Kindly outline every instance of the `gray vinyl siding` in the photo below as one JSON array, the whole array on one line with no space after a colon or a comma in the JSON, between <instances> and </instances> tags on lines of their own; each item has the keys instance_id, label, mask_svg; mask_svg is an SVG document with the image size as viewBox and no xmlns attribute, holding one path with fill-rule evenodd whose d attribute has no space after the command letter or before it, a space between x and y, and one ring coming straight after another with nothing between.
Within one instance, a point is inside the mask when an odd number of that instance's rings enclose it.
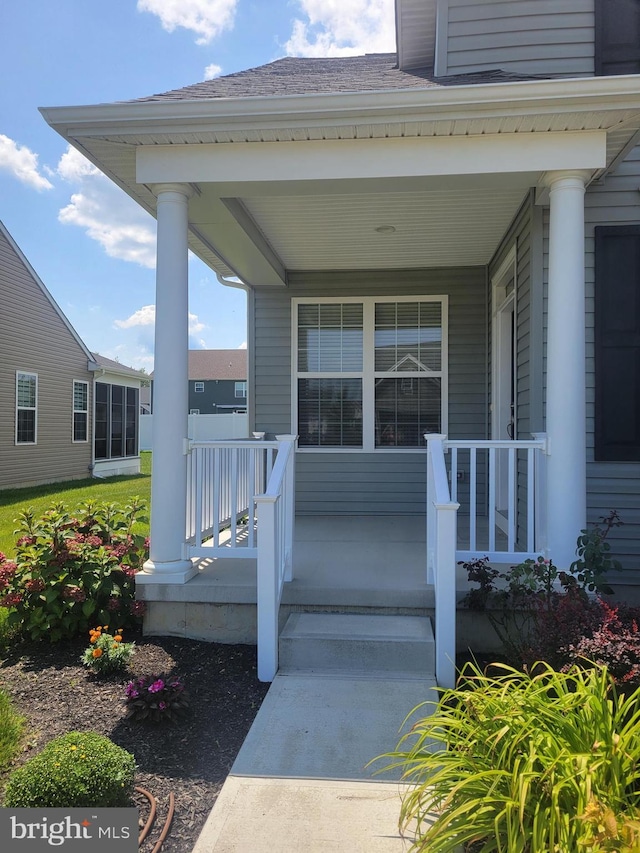
<instances>
[{"instance_id":1,"label":"gray vinyl siding","mask_svg":"<svg viewBox=\"0 0 640 853\"><path fill-rule=\"evenodd\" d=\"M449 436L453 438L485 438L487 421L486 290L486 272L484 266L464 269L419 270L388 272L291 273L287 290L257 288L250 303L253 314L249 327L255 329L251 371L255 378L255 429L270 434L291 431L291 297L422 295L449 295ZM421 453L326 453L300 452L297 456L297 508L299 513L320 513L423 514L425 505L425 456Z\"/></svg>"},{"instance_id":2,"label":"gray vinyl siding","mask_svg":"<svg viewBox=\"0 0 640 853\"><path fill-rule=\"evenodd\" d=\"M625 569L640 571L640 463L594 462L594 390L595 386L594 339L594 228L599 225L640 224L640 146L637 146L602 184L591 186L586 193L585 208L586 230L586 361L587 411L587 504L588 520L593 523L612 509L617 509L625 525L612 533L616 554ZM635 574L634 583L640 583L640 575ZM621 580L628 583L629 577L623 576Z\"/></svg>"},{"instance_id":3,"label":"gray vinyl siding","mask_svg":"<svg viewBox=\"0 0 640 853\"><path fill-rule=\"evenodd\" d=\"M92 450L93 375L87 371L87 356L12 246L0 231L0 299L2 306L0 317L0 488L30 485L89 476ZM38 377L37 420L37 445L15 445L16 394L16 370L36 373ZM73 384L74 380L89 382L88 442L72 443Z\"/></svg>"},{"instance_id":4,"label":"gray vinyl siding","mask_svg":"<svg viewBox=\"0 0 640 853\"><path fill-rule=\"evenodd\" d=\"M438 73L454 74L467 73L499 68L511 72L557 76L590 76L594 74L594 35L595 27L594 0L439 0L439 32L446 34L439 49L447 54L439 56Z\"/></svg>"}]
</instances>

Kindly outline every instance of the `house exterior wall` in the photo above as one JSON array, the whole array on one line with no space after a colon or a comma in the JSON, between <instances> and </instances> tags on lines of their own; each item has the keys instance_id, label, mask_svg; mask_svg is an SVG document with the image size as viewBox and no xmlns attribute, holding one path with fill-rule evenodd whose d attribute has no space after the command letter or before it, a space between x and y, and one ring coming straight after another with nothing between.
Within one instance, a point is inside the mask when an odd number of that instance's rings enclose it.
<instances>
[{"instance_id":1,"label":"house exterior wall","mask_svg":"<svg viewBox=\"0 0 640 853\"><path fill-rule=\"evenodd\" d=\"M594 228L600 225L640 224L640 146L634 148L617 169L600 184L591 186L586 193L586 273L587 441L587 506L589 520L593 522L613 509L617 509L624 523L623 527L613 531L616 553L624 568L640 570L640 463L594 461L594 399L595 377L594 350Z\"/></svg>"},{"instance_id":2,"label":"house exterior wall","mask_svg":"<svg viewBox=\"0 0 640 853\"><path fill-rule=\"evenodd\" d=\"M449 300L449 374L448 435L453 438L486 438L487 394L486 271L484 267L455 269L391 271L378 272L292 273L286 292L257 287L249 301L250 329L255 328L250 370L255 389L251 429L271 435L291 431L291 298L295 297L447 295ZM297 507L299 513L398 514L425 513L425 455L418 452L322 452L304 451L297 454Z\"/></svg>"},{"instance_id":3,"label":"house exterior wall","mask_svg":"<svg viewBox=\"0 0 640 853\"><path fill-rule=\"evenodd\" d=\"M0 488L31 485L90 476L92 449L93 374L87 370L87 356L11 244L0 230L0 300L2 307L0 314ZM15 444L16 392L16 370L36 373L38 378L37 395L37 444ZM72 439L73 395L73 380L88 382L89 386L88 417L88 441L75 443Z\"/></svg>"},{"instance_id":4,"label":"house exterior wall","mask_svg":"<svg viewBox=\"0 0 640 853\"><path fill-rule=\"evenodd\" d=\"M594 74L594 59L595 23L594 0L438 0L438 39L436 51L436 70L440 76L494 69L532 74L571 76L588 76Z\"/></svg>"},{"instance_id":5,"label":"house exterior wall","mask_svg":"<svg viewBox=\"0 0 640 853\"><path fill-rule=\"evenodd\" d=\"M240 397L235 396L235 380L199 380L189 379L189 410L198 409L200 414L214 414L218 412L230 412L234 407L242 408L246 407L247 401L246 396ZM195 383L199 381L204 381L204 392L195 392ZM242 377L236 381L245 381Z\"/></svg>"}]
</instances>

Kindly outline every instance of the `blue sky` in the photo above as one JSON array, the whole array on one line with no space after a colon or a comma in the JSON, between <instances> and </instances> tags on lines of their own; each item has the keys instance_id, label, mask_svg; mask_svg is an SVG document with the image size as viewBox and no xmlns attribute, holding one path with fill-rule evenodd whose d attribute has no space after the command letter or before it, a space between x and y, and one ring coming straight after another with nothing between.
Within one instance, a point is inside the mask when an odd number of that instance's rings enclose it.
<instances>
[{"instance_id":1,"label":"blue sky","mask_svg":"<svg viewBox=\"0 0 640 853\"><path fill-rule=\"evenodd\" d=\"M146 96L265 63L286 55L319 56L357 54L395 49L392 0L109 0L2 0L0 10L0 218L89 348L134 367L153 368L155 222L65 143L43 120L37 107L104 103ZM244 292L219 285L213 272L193 257L190 262L190 347L235 348L246 344L246 298Z\"/></svg>"}]
</instances>

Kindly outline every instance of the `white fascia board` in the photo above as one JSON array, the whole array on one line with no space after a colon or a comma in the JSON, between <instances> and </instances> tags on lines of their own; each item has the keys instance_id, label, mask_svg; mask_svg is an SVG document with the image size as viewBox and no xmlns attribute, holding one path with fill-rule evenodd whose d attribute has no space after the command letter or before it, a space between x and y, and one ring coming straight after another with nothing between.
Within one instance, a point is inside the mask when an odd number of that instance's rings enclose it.
<instances>
[{"instance_id":1,"label":"white fascia board","mask_svg":"<svg viewBox=\"0 0 640 853\"><path fill-rule=\"evenodd\" d=\"M275 144L247 143L240 145L199 144L140 146L136 153L136 179L139 183L150 184L166 182L221 183L238 185L238 195L246 182L289 183L304 180L373 180L428 176L493 174L549 171L569 169L600 169L606 165L606 131L589 132L502 134L466 137L429 137L283 142Z\"/></svg>"},{"instance_id":2,"label":"white fascia board","mask_svg":"<svg viewBox=\"0 0 640 853\"><path fill-rule=\"evenodd\" d=\"M83 106L39 108L45 120L65 138L88 136L122 136L181 131L220 130L242 127L247 129L279 126L298 127L412 120L428 111L428 119L507 116L564 112L573 113L597 110L640 110L640 75L621 75L615 77L575 78L416 89L383 90L368 92L308 94L282 96L143 101Z\"/></svg>"}]
</instances>

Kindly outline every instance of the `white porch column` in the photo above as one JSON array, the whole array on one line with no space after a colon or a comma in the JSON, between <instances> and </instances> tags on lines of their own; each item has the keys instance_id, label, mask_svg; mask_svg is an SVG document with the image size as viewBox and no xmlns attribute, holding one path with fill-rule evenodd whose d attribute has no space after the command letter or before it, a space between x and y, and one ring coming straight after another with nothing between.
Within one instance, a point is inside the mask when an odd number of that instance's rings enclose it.
<instances>
[{"instance_id":1,"label":"white porch column","mask_svg":"<svg viewBox=\"0 0 640 853\"><path fill-rule=\"evenodd\" d=\"M587 173L577 171L549 173L550 199L548 300L546 429L549 441L549 456L547 462L547 523L549 556L559 568L566 569L575 558L576 539L586 523L585 295L584 274L584 196Z\"/></svg>"},{"instance_id":2,"label":"white porch column","mask_svg":"<svg viewBox=\"0 0 640 853\"><path fill-rule=\"evenodd\" d=\"M185 559L184 550L186 523L186 460L185 449L188 415L188 201L193 191L187 184L159 184L154 188L157 198L157 250L153 425L150 557L135 582L184 583L195 574L191 560Z\"/></svg>"}]
</instances>

